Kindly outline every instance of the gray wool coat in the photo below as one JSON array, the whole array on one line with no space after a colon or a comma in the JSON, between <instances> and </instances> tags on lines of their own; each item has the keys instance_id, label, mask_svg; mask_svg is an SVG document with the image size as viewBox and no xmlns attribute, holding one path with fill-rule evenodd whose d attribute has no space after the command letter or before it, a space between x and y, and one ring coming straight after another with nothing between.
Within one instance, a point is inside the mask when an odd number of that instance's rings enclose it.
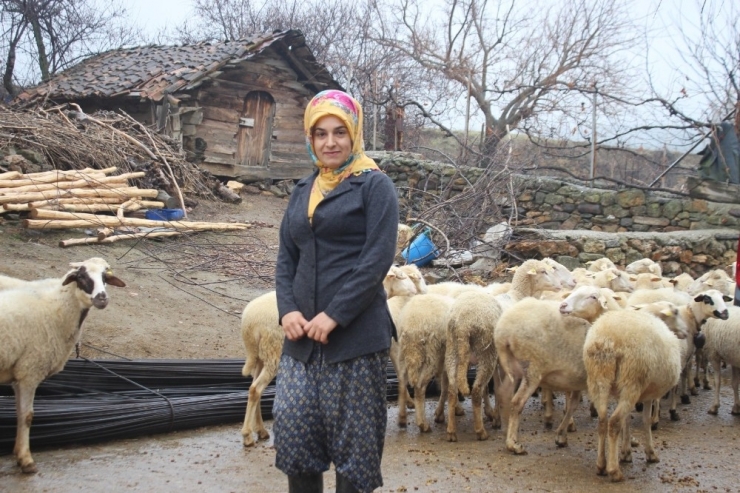
<instances>
[{"instance_id":1,"label":"gray wool coat","mask_svg":"<svg viewBox=\"0 0 740 493\"><path fill-rule=\"evenodd\" d=\"M399 216L396 190L392 181L381 171L371 171L345 179L320 202L314 211L313 224L308 221L308 201L316 172L298 182L292 194L280 227L280 241L276 270L276 288L280 322L285 314L298 310L308 320L323 311L339 324L328 336L328 343L323 347L325 363L334 363L388 349L395 331L386 303L386 295L382 282L394 260ZM305 337L297 341L284 340L283 353L306 363L315 345L312 339Z\"/></svg>"}]
</instances>

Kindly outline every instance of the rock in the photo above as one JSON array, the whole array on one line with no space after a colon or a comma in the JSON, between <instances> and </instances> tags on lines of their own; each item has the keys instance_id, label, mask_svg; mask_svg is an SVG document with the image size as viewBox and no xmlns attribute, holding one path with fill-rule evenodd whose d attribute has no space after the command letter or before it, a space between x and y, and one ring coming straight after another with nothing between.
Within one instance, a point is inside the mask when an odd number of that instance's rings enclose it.
<instances>
[{"instance_id":1,"label":"rock","mask_svg":"<svg viewBox=\"0 0 740 493\"><path fill-rule=\"evenodd\" d=\"M645 204L645 195L644 191L637 189L629 189L618 192L616 198L617 202L621 207L626 208L630 208L638 206Z\"/></svg>"},{"instance_id":2,"label":"rock","mask_svg":"<svg viewBox=\"0 0 740 493\"><path fill-rule=\"evenodd\" d=\"M642 225L662 227L668 226L670 224L670 220L666 218L660 217L633 216L633 223L636 225Z\"/></svg>"}]
</instances>

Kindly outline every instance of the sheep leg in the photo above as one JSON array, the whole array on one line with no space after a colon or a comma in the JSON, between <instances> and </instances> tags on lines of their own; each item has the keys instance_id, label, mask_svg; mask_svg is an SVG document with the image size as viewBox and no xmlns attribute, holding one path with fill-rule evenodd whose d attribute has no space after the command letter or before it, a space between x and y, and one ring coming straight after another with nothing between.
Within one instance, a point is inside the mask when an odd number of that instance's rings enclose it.
<instances>
[{"instance_id":1,"label":"sheep leg","mask_svg":"<svg viewBox=\"0 0 740 493\"><path fill-rule=\"evenodd\" d=\"M731 383L733 389L734 399L734 404L732 409L731 414L736 415L740 415L740 400L738 391L740 383L740 367L732 366L732 370Z\"/></svg>"},{"instance_id":2,"label":"sheep leg","mask_svg":"<svg viewBox=\"0 0 740 493\"><path fill-rule=\"evenodd\" d=\"M606 441L608 426L608 393L601 392L597 395L591 394L592 404L597 413L598 419L597 464L597 475L605 475L606 465Z\"/></svg>"},{"instance_id":3,"label":"sheep leg","mask_svg":"<svg viewBox=\"0 0 740 493\"><path fill-rule=\"evenodd\" d=\"M698 365L699 361L699 354L700 349L695 348L694 358L690 358L686 365L687 382L689 393L694 396L698 395L698 386L699 384L697 376L699 371ZM696 371L693 370L696 365Z\"/></svg>"},{"instance_id":4,"label":"sheep leg","mask_svg":"<svg viewBox=\"0 0 740 493\"><path fill-rule=\"evenodd\" d=\"M679 390L679 384L670 390L669 393L670 406L669 411L671 421L677 421L681 419L677 411L677 406ZM658 420L656 420L653 426L653 430L658 428ZM652 416L651 421L652 423Z\"/></svg>"},{"instance_id":5,"label":"sheep leg","mask_svg":"<svg viewBox=\"0 0 740 493\"><path fill-rule=\"evenodd\" d=\"M644 448L647 462L652 463L659 462L659 459L654 449L651 427L651 406L645 405L643 411L643 427L645 435L645 443ZM629 449L629 442L627 446Z\"/></svg>"},{"instance_id":6,"label":"sheep leg","mask_svg":"<svg viewBox=\"0 0 740 493\"><path fill-rule=\"evenodd\" d=\"M403 374L403 370L400 362L399 347L397 341L392 341L392 342L389 354L398 379L399 407L401 403L402 397L405 404L404 408L413 409L414 407L414 403L408 391L405 379L402 382ZM404 421L404 427L405 425L405 419Z\"/></svg>"},{"instance_id":7,"label":"sheep leg","mask_svg":"<svg viewBox=\"0 0 740 493\"><path fill-rule=\"evenodd\" d=\"M413 407L408 403L412 402L407 387L407 381L405 375L405 371L400 366L396 366L398 385L398 412L397 423L400 428L405 428L407 425L407 408Z\"/></svg>"},{"instance_id":8,"label":"sheep leg","mask_svg":"<svg viewBox=\"0 0 740 493\"><path fill-rule=\"evenodd\" d=\"M652 401L651 410L652 408L651 417L651 429L655 430L658 429L658 425L660 417L660 399L655 399L657 400ZM675 393L673 397L675 399Z\"/></svg>"},{"instance_id":9,"label":"sheep leg","mask_svg":"<svg viewBox=\"0 0 740 493\"><path fill-rule=\"evenodd\" d=\"M426 420L425 401L426 391L429 379L424 378L422 382L418 383L414 387L414 396L416 415L416 422L421 432L428 432L432 430Z\"/></svg>"},{"instance_id":10,"label":"sheep leg","mask_svg":"<svg viewBox=\"0 0 740 493\"><path fill-rule=\"evenodd\" d=\"M630 463L632 462L632 451L631 447L632 439L630 422L629 415L626 418L619 437L620 441L619 457L619 461ZM645 406L643 404L641 413L644 413Z\"/></svg>"},{"instance_id":11,"label":"sheep leg","mask_svg":"<svg viewBox=\"0 0 740 493\"><path fill-rule=\"evenodd\" d=\"M458 402L458 392L455 383L454 377L450 376L450 383L447 394L448 402L447 438L451 442L458 442L457 433L457 427L455 411L455 407Z\"/></svg>"},{"instance_id":12,"label":"sheep leg","mask_svg":"<svg viewBox=\"0 0 740 493\"><path fill-rule=\"evenodd\" d=\"M484 413L489 420L493 422L496 418L496 413L499 411L494 407L496 406L491 404L490 395L486 385L486 388L483 394L483 401Z\"/></svg>"},{"instance_id":13,"label":"sheep leg","mask_svg":"<svg viewBox=\"0 0 740 493\"><path fill-rule=\"evenodd\" d=\"M484 427L482 416L483 395L485 392L487 400L488 383L493 375L494 368L491 368L487 365L483 364L478 366L476 377L474 381L471 393L471 397L473 412L473 419L474 427L478 440L487 440L489 436Z\"/></svg>"},{"instance_id":14,"label":"sheep leg","mask_svg":"<svg viewBox=\"0 0 740 493\"><path fill-rule=\"evenodd\" d=\"M714 358L711 362L714 370L715 376L715 398L713 403L708 412L710 414L717 415L720 404L720 398L721 376L721 363L720 358Z\"/></svg>"},{"instance_id":15,"label":"sheep leg","mask_svg":"<svg viewBox=\"0 0 740 493\"><path fill-rule=\"evenodd\" d=\"M253 389L255 382L254 378L251 385L250 385L244 421L241 433L243 437L243 443L244 447L249 447L255 444L252 434L254 429L253 424L252 417L254 413L254 407L255 397L253 397ZM256 360L255 360L250 363L248 360L249 367L252 368L251 375L258 375L262 370L262 363ZM244 368L248 368L246 364ZM251 357L248 354L248 359Z\"/></svg>"},{"instance_id":16,"label":"sheep leg","mask_svg":"<svg viewBox=\"0 0 740 493\"><path fill-rule=\"evenodd\" d=\"M435 418L434 419L436 423L444 423L444 403L447 396L449 385L449 381L447 375L446 370L442 370L438 376L440 384L440 395L434 414Z\"/></svg>"},{"instance_id":17,"label":"sheep leg","mask_svg":"<svg viewBox=\"0 0 740 493\"><path fill-rule=\"evenodd\" d=\"M24 473L33 473L37 472L37 468L30 451L29 435L34 413L33 406L36 388L38 384L30 384L26 382L14 382L12 386L15 394L17 419L17 431L14 452L19 466Z\"/></svg>"},{"instance_id":18,"label":"sheep leg","mask_svg":"<svg viewBox=\"0 0 740 493\"><path fill-rule=\"evenodd\" d=\"M265 428L262 420L260 403L262 394L276 374L269 368L260 363L257 367L258 374L250 386L246 413L244 425L242 429L243 444L246 448L255 445L252 432L256 431L260 440L269 439L269 434ZM269 365L271 367L276 365Z\"/></svg>"},{"instance_id":19,"label":"sheep leg","mask_svg":"<svg viewBox=\"0 0 740 493\"><path fill-rule=\"evenodd\" d=\"M545 409L544 420L544 424L546 429L552 429L554 420L554 394L552 390L547 387L543 387L542 390L541 401Z\"/></svg>"},{"instance_id":20,"label":"sheep leg","mask_svg":"<svg viewBox=\"0 0 740 493\"><path fill-rule=\"evenodd\" d=\"M518 443L518 431L521 414L527 401L536 390L540 383L541 378L534 378L530 374L533 369L531 363L529 369L524 374L521 382L511 401L511 409L508 423L506 443L507 450L519 455L523 455L527 453L522 444Z\"/></svg>"},{"instance_id":21,"label":"sheep leg","mask_svg":"<svg viewBox=\"0 0 740 493\"><path fill-rule=\"evenodd\" d=\"M688 364L682 370L679 381L680 392L681 392L680 396L682 404L690 404L691 402L690 397L688 393Z\"/></svg>"},{"instance_id":22,"label":"sheep leg","mask_svg":"<svg viewBox=\"0 0 740 493\"><path fill-rule=\"evenodd\" d=\"M448 381L447 395L448 403L447 436L447 440L451 442L458 442L456 415L458 415L458 407L462 410L458 398L457 373L458 369L457 358L457 351L455 345L455 339L448 330L445 354L445 364ZM462 412L459 415L465 414Z\"/></svg>"},{"instance_id":23,"label":"sheep leg","mask_svg":"<svg viewBox=\"0 0 740 493\"><path fill-rule=\"evenodd\" d=\"M703 389L708 390L712 390L708 378L708 372L709 364L706 355L702 349L702 354L701 358L702 364L702 375L703 373L702 383Z\"/></svg>"},{"instance_id":24,"label":"sheep leg","mask_svg":"<svg viewBox=\"0 0 740 493\"><path fill-rule=\"evenodd\" d=\"M573 417L571 416L567 424L567 432L576 432L577 428ZM578 401L574 405L574 411L579 406L582 399L582 395L579 391L578 396ZM566 407L568 404L568 399L571 398L569 393L566 393Z\"/></svg>"},{"instance_id":25,"label":"sheep leg","mask_svg":"<svg viewBox=\"0 0 740 493\"><path fill-rule=\"evenodd\" d=\"M564 417L556 431L557 435L556 440L556 445L559 447L563 447L567 446L567 436L566 431L569 427L573 418L573 414L580 401L581 392L579 391L568 392L566 396L566 405Z\"/></svg>"},{"instance_id":26,"label":"sheep leg","mask_svg":"<svg viewBox=\"0 0 740 493\"><path fill-rule=\"evenodd\" d=\"M630 412L634 405L632 401L621 398L608 421L608 446L606 471L612 481L615 482L623 481L624 477L619 465L618 446L624 433L629 434L628 430L626 430L628 417Z\"/></svg>"},{"instance_id":27,"label":"sheep leg","mask_svg":"<svg viewBox=\"0 0 740 493\"><path fill-rule=\"evenodd\" d=\"M502 372L501 366L497 364L493 374L494 390L495 399L494 406L492 410L492 414L490 417L493 429L500 429L502 424L501 397L500 388L506 385L504 382L506 379Z\"/></svg>"}]
</instances>

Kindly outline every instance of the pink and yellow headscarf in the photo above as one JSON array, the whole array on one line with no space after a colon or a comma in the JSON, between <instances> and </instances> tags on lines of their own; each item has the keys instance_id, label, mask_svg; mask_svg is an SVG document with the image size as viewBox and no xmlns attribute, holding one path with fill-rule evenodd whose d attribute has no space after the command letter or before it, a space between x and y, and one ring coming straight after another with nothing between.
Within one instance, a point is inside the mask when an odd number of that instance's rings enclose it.
<instances>
[{"instance_id":1,"label":"pink and yellow headscarf","mask_svg":"<svg viewBox=\"0 0 740 493\"><path fill-rule=\"evenodd\" d=\"M309 199L308 218L312 219L315 208L327 194L348 177L373 170L380 170L374 161L365 155L364 148L362 125L363 118L362 109L359 103L347 93L336 90L327 90L319 93L309 102L304 115L304 128L306 136L306 143L309 155L319 169L319 173L314 181ZM318 158L311 144L311 133L312 129L319 119L328 115L332 115L340 119L345 125L351 137L352 143L352 148L350 156L344 164L335 170L325 167Z\"/></svg>"}]
</instances>

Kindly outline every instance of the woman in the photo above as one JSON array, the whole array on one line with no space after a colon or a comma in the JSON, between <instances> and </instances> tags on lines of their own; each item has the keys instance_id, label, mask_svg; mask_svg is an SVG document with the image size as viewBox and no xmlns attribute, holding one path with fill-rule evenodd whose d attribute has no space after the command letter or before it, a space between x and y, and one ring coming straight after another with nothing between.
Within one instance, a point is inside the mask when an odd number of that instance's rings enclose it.
<instances>
[{"instance_id":1,"label":"woman","mask_svg":"<svg viewBox=\"0 0 740 493\"><path fill-rule=\"evenodd\" d=\"M394 327L387 309L382 282L394 259L398 219L397 195L392 181L363 153L362 110L358 102L344 92L331 90L318 93L306 108L304 120L308 151L317 168L313 174L297 183L282 221L276 275L276 286L280 321L286 336L278 374L274 411L276 466L288 475L289 491L295 493L323 491L323 473L334 463L337 475L337 492L371 491L383 484L380 468L386 424L386 364Z\"/></svg>"}]
</instances>

